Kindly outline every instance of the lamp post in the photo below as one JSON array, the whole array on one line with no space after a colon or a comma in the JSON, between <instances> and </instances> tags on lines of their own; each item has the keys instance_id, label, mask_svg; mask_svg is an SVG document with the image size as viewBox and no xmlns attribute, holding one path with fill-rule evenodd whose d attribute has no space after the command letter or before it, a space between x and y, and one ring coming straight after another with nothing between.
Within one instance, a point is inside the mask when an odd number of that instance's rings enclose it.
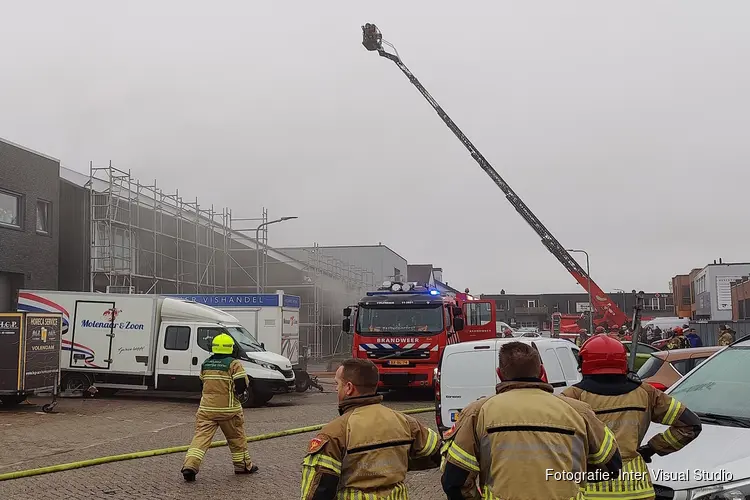
<instances>
[{"instance_id":1,"label":"lamp post","mask_svg":"<svg viewBox=\"0 0 750 500\"><path fill-rule=\"evenodd\" d=\"M261 293L260 277L261 276L260 269L260 252L259 233L262 228L273 224L299 218L295 216L290 217L282 217L278 219L260 224L256 229L256 239L255 237L256 244L256 293L259 294Z\"/></svg>"},{"instance_id":2,"label":"lamp post","mask_svg":"<svg viewBox=\"0 0 750 500\"><path fill-rule=\"evenodd\" d=\"M591 282L590 273L589 254L585 250L575 249L569 249L566 251L573 253L583 253L586 258L587 287L589 307L589 335L593 335L593 307L591 299Z\"/></svg>"}]
</instances>

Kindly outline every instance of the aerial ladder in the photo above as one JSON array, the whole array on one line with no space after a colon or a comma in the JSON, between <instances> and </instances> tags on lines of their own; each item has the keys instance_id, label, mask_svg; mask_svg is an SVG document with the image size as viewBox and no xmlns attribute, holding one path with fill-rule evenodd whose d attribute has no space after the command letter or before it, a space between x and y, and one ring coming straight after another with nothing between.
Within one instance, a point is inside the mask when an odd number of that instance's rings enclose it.
<instances>
[{"instance_id":1,"label":"aerial ladder","mask_svg":"<svg viewBox=\"0 0 750 500\"><path fill-rule=\"evenodd\" d=\"M482 169L504 193L507 200L540 237L543 244L573 276L576 280L591 296L592 317L594 326L620 326L628 323L629 318L605 292L594 282L583 268L559 242L491 165L401 60L394 46L385 40L377 27L373 24L367 23L362 27L363 35L362 45L369 51L375 51L381 56L393 61L425 98L443 121L469 152ZM387 52L382 45L388 45L394 53Z\"/></svg>"}]
</instances>

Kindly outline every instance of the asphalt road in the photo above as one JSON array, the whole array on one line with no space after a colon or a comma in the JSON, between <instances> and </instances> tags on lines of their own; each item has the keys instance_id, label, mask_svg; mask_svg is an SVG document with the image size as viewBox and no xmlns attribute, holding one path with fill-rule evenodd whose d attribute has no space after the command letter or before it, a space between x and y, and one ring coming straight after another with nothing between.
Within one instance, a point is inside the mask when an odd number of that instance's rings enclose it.
<instances>
[{"instance_id":1,"label":"asphalt road","mask_svg":"<svg viewBox=\"0 0 750 500\"><path fill-rule=\"evenodd\" d=\"M234 476L227 447L209 449L196 483L183 483L180 469L184 457L182 453L114 463L74 470L0 482L0 497L16 500L143 499L201 499L211 498L298 499L302 459L308 442L315 434L309 433L250 443L250 453L261 472L251 476ZM190 444L198 398L174 398L137 395L127 395L109 399L61 399L55 414L44 414L39 406L23 405L11 410L0 408L0 473L71 462L104 456ZM245 410L246 433L252 435L324 423L338 416L335 394L309 392L275 397L267 407ZM410 473L407 482L412 500L444 498L439 487L439 471ZM431 401L400 401L389 398L388 405L398 409L430 407ZM434 428L434 414L430 412L414 416ZM224 439L219 430L215 440Z\"/></svg>"}]
</instances>

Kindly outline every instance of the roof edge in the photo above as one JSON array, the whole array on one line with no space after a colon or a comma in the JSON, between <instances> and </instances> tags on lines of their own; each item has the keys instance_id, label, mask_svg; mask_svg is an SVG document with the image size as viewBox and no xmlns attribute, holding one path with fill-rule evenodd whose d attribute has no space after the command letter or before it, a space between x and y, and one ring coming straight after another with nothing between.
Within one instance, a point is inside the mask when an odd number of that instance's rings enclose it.
<instances>
[{"instance_id":1,"label":"roof edge","mask_svg":"<svg viewBox=\"0 0 750 500\"><path fill-rule=\"evenodd\" d=\"M16 143L6 139L0 137L0 141L8 145L25 151L55 162L59 165L60 161L59 159L45 154L22 145Z\"/></svg>"}]
</instances>

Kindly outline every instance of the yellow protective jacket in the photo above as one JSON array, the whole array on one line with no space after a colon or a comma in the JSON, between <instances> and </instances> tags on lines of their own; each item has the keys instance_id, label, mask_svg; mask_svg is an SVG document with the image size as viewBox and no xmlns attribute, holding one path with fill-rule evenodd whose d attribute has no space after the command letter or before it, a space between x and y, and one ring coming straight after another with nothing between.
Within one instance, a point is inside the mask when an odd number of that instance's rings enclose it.
<instances>
[{"instance_id":1,"label":"yellow protective jacket","mask_svg":"<svg viewBox=\"0 0 750 500\"><path fill-rule=\"evenodd\" d=\"M725 331L721 332L717 340L719 340L717 342L718 346L727 346L731 344L734 340L733 336L731 332L727 330L723 330Z\"/></svg>"},{"instance_id":2,"label":"yellow protective jacket","mask_svg":"<svg viewBox=\"0 0 750 500\"><path fill-rule=\"evenodd\" d=\"M597 415L615 434L622 458L623 468L619 476L608 481L593 482L586 485L586 498L593 500L606 500L614 498L649 499L655 496L648 468L643 458L637 451L651 423L655 422L670 426L665 432L656 435L649 440L648 445L653 452L661 456L677 451L696 438L702 427L698 417L677 400L648 384L632 381L624 375L588 375L579 383L564 390L563 395L589 404Z\"/></svg>"},{"instance_id":3,"label":"yellow protective jacket","mask_svg":"<svg viewBox=\"0 0 750 500\"><path fill-rule=\"evenodd\" d=\"M439 467L441 439L438 434L412 417L381 405L382 396L364 396L344 400L339 407L340 416L325 426L310 443L303 464L301 491L301 500L408 500L408 494L404 481L408 470L423 470Z\"/></svg>"},{"instance_id":4,"label":"yellow protective jacket","mask_svg":"<svg viewBox=\"0 0 750 500\"><path fill-rule=\"evenodd\" d=\"M199 412L203 414L208 418L221 418L230 416L243 411L241 404L237 396L243 392L248 385L248 378L242 364L230 355L214 354L202 364L200 378L203 386Z\"/></svg>"},{"instance_id":5,"label":"yellow protective jacket","mask_svg":"<svg viewBox=\"0 0 750 500\"><path fill-rule=\"evenodd\" d=\"M456 425L444 435L445 443L443 450L445 457L442 479L442 486L449 500L461 500L479 498L490 500L525 500L529 499L566 500L583 498L580 484L593 472L616 474L622 465L614 434L598 419L587 404L553 394L553 387L537 379L524 379L500 383L497 388L498 395L476 401L462 411Z\"/></svg>"}]
</instances>

